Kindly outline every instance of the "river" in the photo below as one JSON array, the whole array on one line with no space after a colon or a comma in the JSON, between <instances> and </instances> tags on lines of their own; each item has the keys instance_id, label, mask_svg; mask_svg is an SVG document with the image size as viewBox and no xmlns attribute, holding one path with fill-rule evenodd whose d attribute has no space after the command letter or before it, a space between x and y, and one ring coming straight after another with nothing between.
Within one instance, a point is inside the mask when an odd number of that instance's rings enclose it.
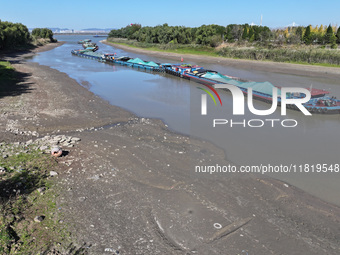
<instances>
[{"instance_id":1,"label":"river","mask_svg":"<svg viewBox=\"0 0 340 255\"><path fill-rule=\"evenodd\" d=\"M196 88L201 86L196 83L165 74L153 73L141 71L132 68L101 63L71 55L71 50L82 48L77 42L82 39L89 38L99 45L99 52L115 53L119 56L130 56L161 63L173 63L173 61L165 58L152 58L146 55L130 53L98 42L104 39L84 36L59 35L55 37L60 41L67 41L64 45L49 51L40 53L31 60L40 64L49 66L67 74L94 93L109 101L111 104L119 106L143 117L160 118L172 129L178 132L210 141L224 150L226 155L226 159L236 164L253 166L258 165L303 165L304 170L306 165L326 164L330 167L340 163L339 157L340 137L338 133L340 129L340 115L321 115L305 116L300 112L288 110L286 116L281 116L279 107L271 116L255 116L246 109L245 116L235 118L232 114L232 94L225 92L219 93L224 106L217 106L208 98L208 116L201 116L200 111L202 90ZM338 81L331 79L284 74L234 68L205 62L203 56L201 61L194 63L219 72L255 81L268 81L277 86L298 87L311 87L324 89L332 91L332 95L340 97L340 85ZM270 174L270 176L287 182L327 201L340 205L340 184L340 173L298 173ZM224 119L242 122L243 120L260 119L267 123L262 127L244 127L240 124L233 127L229 125L222 125L212 128L213 119ZM283 127L279 122L275 122L275 128L268 124L264 119L294 119L299 124L295 127ZM268 105L261 102L255 101L254 106L259 109L268 109Z\"/></svg>"}]
</instances>

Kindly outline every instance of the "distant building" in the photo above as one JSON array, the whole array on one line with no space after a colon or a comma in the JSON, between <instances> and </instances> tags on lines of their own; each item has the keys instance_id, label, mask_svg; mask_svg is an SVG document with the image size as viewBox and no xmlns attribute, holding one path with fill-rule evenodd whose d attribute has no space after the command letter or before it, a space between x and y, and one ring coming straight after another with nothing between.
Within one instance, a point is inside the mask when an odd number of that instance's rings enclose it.
<instances>
[{"instance_id":1,"label":"distant building","mask_svg":"<svg viewBox=\"0 0 340 255\"><path fill-rule=\"evenodd\" d=\"M73 33L73 29L68 29L66 30L60 30L59 33Z\"/></svg>"},{"instance_id":2,"label":"distant building","mask_svg":"<svg viewBox=\"0 0 340 255\"><path fill-rule=\"evenodd\" d=\"M49 28L51 29L53 33L58 34L68 34L72 33L83 34L107 34L112 30L110 29L99 29L95 28L91 29L83 29L79 30L64 28L65 29L55 28Z\"/></svg>"},{"instance_id":3,"label":"distant building","mask_svg":"<svg viewBox=\"0 0 340 255\"><path fill-rule=\"evenodd\" d=\"M300 26L294 22L290 24L285 27L293 27Z\"/></svg>"}]
</instances>

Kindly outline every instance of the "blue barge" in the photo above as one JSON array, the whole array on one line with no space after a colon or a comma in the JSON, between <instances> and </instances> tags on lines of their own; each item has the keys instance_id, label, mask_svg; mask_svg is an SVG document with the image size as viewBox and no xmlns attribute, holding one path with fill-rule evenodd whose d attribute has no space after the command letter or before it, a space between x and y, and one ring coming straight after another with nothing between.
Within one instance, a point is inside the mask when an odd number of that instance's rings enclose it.
<instances>
[{"instance_id":1,"label":"blue barge","mask_svg":"<svg viewBox=\"0 0 340 255\"><path fill-rule=\"evenodd\" d=\"M206 70L200 66L188 64L170 64L168 63L164 64L156 63L152 61L145 61L138 58L122 57L117 57L116 54L102 54L90 51L85 49L86 50L72 50L71 54L84 58L96 60L100 62L112 63L148 71L158 72L162 72L199 83L213 88L215 84L227 84L234 85L241 89L244 94L248 95L248 88L253 88L253 98L271 104L272 102L272 92L274 87L275 86L268 82L257 82L249 81L227 75L223 75L213 70ZM340 101L335 97L325 96L331 92L323 90L310 88L311 95L312 99L303 104L311 113L336 114L340 114ZM299 95L289 95L290 98L302 98L306 96L300 93ZM281 103L280 88L276 87L279 93L278 104L280 107ZM287 107L293 110L299 110L295 105L287 105Z\"/></svg>"}]
</instances>

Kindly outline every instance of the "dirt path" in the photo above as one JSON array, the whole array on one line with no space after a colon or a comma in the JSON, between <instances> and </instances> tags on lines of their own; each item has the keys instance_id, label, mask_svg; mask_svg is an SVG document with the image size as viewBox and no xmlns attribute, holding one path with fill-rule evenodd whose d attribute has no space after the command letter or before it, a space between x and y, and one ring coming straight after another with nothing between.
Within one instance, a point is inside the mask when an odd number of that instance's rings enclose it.
<instances>
[{"instance_id":1,"label":"dirt path","mask_svg":"<svg viewBox=\"0 0 340 255\"><path fill-rule=\"evenodd\" d=\"M171 132L161 121L141 118L108 103L90 92L65 74L51 68L23 61L22 55L7 57L22 75L22 80L17 86L26 86L26 93L0 98L0 141L26 141L32 137L50 134L66 134L82 138L76 148L70 148L68 156L61 159L58 179L65 191L59 198L59 206L65 222L78 237L78 243L86 243L89 254L264 254L340 254L340 209L324 202L280 181L249 175L207 175L194 173L194 166L198 164L212 164L227 165L223 151L210 143Z\"/></svg>"}]
</instances>

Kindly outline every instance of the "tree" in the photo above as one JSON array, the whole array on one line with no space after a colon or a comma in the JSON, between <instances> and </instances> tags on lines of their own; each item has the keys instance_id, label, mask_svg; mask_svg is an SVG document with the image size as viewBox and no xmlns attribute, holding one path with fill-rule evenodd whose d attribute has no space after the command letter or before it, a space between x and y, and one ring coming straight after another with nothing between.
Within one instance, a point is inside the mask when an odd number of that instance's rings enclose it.
<instances>
[{"instance_id":1,"label":"tree","mask_svg":"<svg viewBox=\"0 0 340 255\"><path fill-rule=\"evenodd\" d=\"M32 36L38 39L41 38L48 39L52 42L54 41L53 34L53 33L50 29L46 28L36 28L32 30Z\"/></svg>"},{"instance_id":2,"label":"tree","mask_svg":"<svg viewBox=\"0 0 340 255\"><path fill-rule=\"evenodd\" d=\"M248 38L248 34L249 36L248 31L248 27L246 26L244 26L242 37L243 40L247 40Z\"/></svg>"},{"instance_id":3,"label":"tree","mask_svg":"<svg viewBox=\"0 0 340 255\"><path fill-rule=\"evenodd\" d=\"M290 35L288 26L284 31L283 34L284 32L284 36L288 41L288 39Z\"/></svg>"},{"instance_id":4,"label":"tree","mask_svg":"<svg viewBox=\"0 0 340 255\"><path fill-rule=\"evenodd\" d=\"M296 34L301 42L303 39L303 28L304 27L300 26L298 27L297 28L295 34Z\"/></svg>"},{"instance_id":5,"label":"tree","mask_svg":"<svg viewBox=\"0 0 340 255\"><path fill-rule=\"evenodd\" d=\"M134 34L139 30L141 29L141 25L139 24L132 24L126 27L126 37L129 39L135 39L135 38Z\"/></svg>"},{"instance_id":6,"label":"tree","mask_svg":"<svg viewBox=\"0 0 340 255\"><path fill-rule=\"evenodd\" d=\"M41 31L41 29L40 28L36 28L32 30L32 36L36 37L40 37Z\"/></svg>"},{"instance_id":7,"label":"tree","mask_svg":"<svg viewBox=\"0 0 340 255\"><path fill-rule=\"evenodd\" d=\"M226 38L228 42L234 42L234 39L231 32L232 28L232 25L228 25L226 28Z\"/></svg>"},{"instance_id":8,"label":"tree","mask_svg":"<svg viewBox=\"0 0 340 255\"><path fill-rule=\"evenodd\" d=\"M337 37L336 41L339 45L340 43L340 26L337 31L336 37Z\"/></svg>"},{"instance_id":9,"label":"tree","mask_svg":"<svg viewBox=\"0 0 340 255\"><path fill-rule=\"evenodd\" d=\"M5 36L3 31L0 27L0 50L2 48Z\"/></svg>"},{"instance_id":10,"label":"tree","mask_svg":"<svg viewBox=\"0 0 340 255\"><path fill-rule=\"evenodd\" d=\"M305 33L303 37L303 42L304 40L305 44L309 45L313 42L312 41L311 26L310 25L306 27L306 29Z\"/></svg>"},{"instance_id":11,"label":"tree","mask_svg":"<svg viewBox=\"0 0 340 255\"><path fill-rule=\"evenodd\" d=\"M0 49L7 48L14 48L18 46L23 46L29 44L31 40L30 34L26 26L20 23L13 23L4 21L4 22L0 20Z\"/></svg>"},{"instance_id":12,"label":"tree","mask_svg":"<svg viewBox=\"0 0 340 255\"><path fill-rule=\"evenodd\" d=\"M47 30L48 29L45 28L41 29L40 37L42 38L46 38L47 34Z\"/></svg>"},{"instance_id":13,"label":"tree","mask_svg":"<svg viewBox=\"0 0 340 255\"><path fill-rule=\"evenodd\" d=\"M265 26L261 26L260 29L260 41L264 41L264 42L269 40L273 35L271 29L270 31L269 27Z\"/></svg>"},{"instance_id":14,"label":"tree","mask_svg":"<svg viewBox=\"0 0 340 255\"><path fill-rule=\"evenodd\" d=\"M260 30L258 26L254 26L254 40L256 41L260 41Z\"/></svg>"},{"instance_id":15,"label":"tree","mask_svg":"<svg viewBox=\"0 0 340 255\"><path fill-rule=\"evenodd\" d=\"M253 26L251 26L249 30L249 35L248 33L249 41L249 42L253 42L254 40L255 39Z\"/></svg>"},{"instance_id":16,"label":"tree","mask_svg":"<svg viewBox=\"0 0 340 255\"><path fill-rule=\"evenodd\" d=\"M332 26L330 25L329 25L326 31L325 38L325 43L330 44L334 41L334 39L333 35L334 35Z\"/></svg>"},{"instance_id":17,"label":"tree","mask_svg":"<svg viewBox=\"0 0 340 255\"><path fill-rule=\"evenodd\" d=\"M53 33L50 29L47 29L46 33L46 37L44 37L50 39L51 43L53 40L54 42Z\"/></svg>"},{"instance_id":18,"label":"tree","mask_svg":"<svg viewBox=\"0 0 340 255\"><path fill-rule=\"evenodd\" d=\"M215 25L203 25L197 29L196 32L195 36L197 44L208 45L216 44L218 41L222 41L222 34L220 33L224 33L224 26L222 30L221 26ZM219 38L218 40L217 37L214 37L214 42L212 42L213 36L217 35Z\"/></svg>"},{"instance_id":19,"label":"tree","mask_svg":"<svg viewBox=\"0 0 340 255\"><path fill-rule=\"evenodd\" d=\"M318 32L322 35L323 35L325 31L324 30L324 25L323 27L322 23L318 29Z\"/></svg>"}]
</instances>

